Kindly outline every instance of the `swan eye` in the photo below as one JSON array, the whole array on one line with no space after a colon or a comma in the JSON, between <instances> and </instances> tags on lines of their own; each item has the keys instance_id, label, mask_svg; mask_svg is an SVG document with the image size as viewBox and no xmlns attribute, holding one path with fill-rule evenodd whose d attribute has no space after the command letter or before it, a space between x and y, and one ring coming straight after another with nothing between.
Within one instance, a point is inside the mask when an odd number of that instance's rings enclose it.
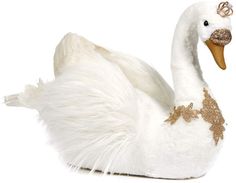
<instances>
[{"instance_id":1,"label":"swan eye","mask_svg":"<svg viewBox=\"0 0 236 183\"><path fill-rule=\"evenodd\" d=\"M208 26L209 24L209 23L206 19L204 22L204 26Z\"/></svg>"}]
</instances>

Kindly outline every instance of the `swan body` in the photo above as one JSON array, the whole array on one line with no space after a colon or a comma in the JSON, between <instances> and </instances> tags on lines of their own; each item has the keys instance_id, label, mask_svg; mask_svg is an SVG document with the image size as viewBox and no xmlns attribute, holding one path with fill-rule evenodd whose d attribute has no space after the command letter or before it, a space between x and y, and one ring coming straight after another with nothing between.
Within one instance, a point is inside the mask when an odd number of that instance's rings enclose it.
<instances>
[{"instance_id":1,"label":"swan body","mask_svg":"<svg viewBox=\"0 0 236 183\"><path fill-rule=\"evenodd\" d=\"M51 141L61 154L66 163L76 168L88 168L92 171L99 170L106 173L130 174L160 178L181 179L201 176L205 174L214 161L221 147L223 141L220 137L217 142L213 137L210 123L206 122L204 115L199 115L187 120L181 115L174 121L169 117L173 110L174 106L182 106L183 110L192 102L191 110L204 108L203 102L206 97L205 90L212 97L211 91L202 76L197 56L197 42L199 36L204 42L208 39L213 31L219 28L230 29L229 17L222 17L216 13L217 5L201 2L191 6L183 13L177 26L173 41L171 65L174 83L174 91L154 69L138 59L124 54L105 49L92 43L84 38L71 33L67 34L58 45L54 57L54 64L55 80L48 83L39 82L37 86L28 85L23 93L6 97L6 104L22 106L38 110L40 117L47 126ZM206 19L213 24L207 31L199 24Z\"/></svg>"}]
</instances>

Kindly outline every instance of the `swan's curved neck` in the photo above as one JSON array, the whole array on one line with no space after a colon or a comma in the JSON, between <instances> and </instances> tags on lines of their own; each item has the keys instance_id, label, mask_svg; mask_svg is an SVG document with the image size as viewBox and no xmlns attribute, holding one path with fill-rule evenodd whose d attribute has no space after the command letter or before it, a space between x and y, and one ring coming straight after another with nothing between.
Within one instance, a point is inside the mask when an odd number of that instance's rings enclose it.
<instances>
[{"instance_id":1,"label":"swan's curved neck","mask_svg":"<svg viewBox=\"0 0 236 183\"><path fill-rule=\"evenodd\" d=\"M203 79L201 70L199 65L197 53L197 48L198 38L196 21L194 17L196 17L195 13L193 8L188 8L181 17L178 24L177 24L174 36L172 47L172 55L171 66L173 77L175 93L175 105L189 104L189 102L197 101L201 101L202 97L202 91L206 84Z\"/></svg>"}]
</instances>

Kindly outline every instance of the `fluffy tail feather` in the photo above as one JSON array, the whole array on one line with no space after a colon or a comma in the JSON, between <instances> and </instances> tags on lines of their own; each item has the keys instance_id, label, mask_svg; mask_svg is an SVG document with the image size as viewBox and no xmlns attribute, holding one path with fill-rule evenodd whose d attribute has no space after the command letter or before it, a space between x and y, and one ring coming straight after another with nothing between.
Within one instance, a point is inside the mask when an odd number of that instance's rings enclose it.
<instances>
[{"instance_id":1,"label":"fluffy tail feather","mask_svg":"<svg viewBox=\"0 0 236 183\"><path fill-rule=\"evenodd\" d=\"M20 94L12 94L14 95L5 96L4 99L4 103L8 106L21 106L20 102L19 101L19 97L18 99L19 95Z\"/></svg>"},{"instance_id":2,"label":"fluffy tail feather","mask_svg":"<svg viewBox=\"0 0 236 183\"><path fill-rule=\"evenodd\" d=\"M37 85L38 86L28 85L26 86L24 92L7 96L4 97L4 103L8 106L24 107L33 108L37 108L37 105L39 100L40 94L43 88L43 83L40 79Z\"/></svg>"}]
</instances>

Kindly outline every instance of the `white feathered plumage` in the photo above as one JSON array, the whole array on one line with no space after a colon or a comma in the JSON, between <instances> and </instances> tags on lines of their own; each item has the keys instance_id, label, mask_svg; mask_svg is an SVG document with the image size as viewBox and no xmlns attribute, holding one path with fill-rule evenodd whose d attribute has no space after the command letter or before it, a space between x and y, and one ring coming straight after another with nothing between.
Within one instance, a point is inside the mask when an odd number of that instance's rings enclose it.
<instances>
[{"instance_id":1,"label":"white feathered plumage","mask_svg":"<svg viewBox=\"0 0 236 183\"><path fill-rule=\"evenodd\" d=\"M82 37L70 33L65 36L56 48L54 59L55 80L48 83L39 82L37 86L27 86L23 93L6 97L6 104L11 105L19 105L39 110L40 117L47 126L52 142L61 154L67 164L80 168L88 168L92 170L100 170L104 172L132 174L154 177L182 179L183 178L198 177L204 175L214 160L221 146L221 140L217 146L209 129L210 125L200 117L187 123L181 116L174 125L164 122L168 117L174 105L186 105L192 102L196 108L202 107L202 101L204 97L203 88L208 88L201 75L198 63L196 47L198 35L204 41L207 31L211 33L218 28L229 28L230 24L228 18L222 18L216 12L217 6L206 3L197 3L187 9L182 16L176 29L172 51L172 67L174 82L175 94L169 86L155 70L143 62L136 58L108 50L94 44ZM214 24L214 28L206 30L201 26L203 19L207 19ZM201 36L203 31L205 37Z\"/></svg>"}]
</instances>

